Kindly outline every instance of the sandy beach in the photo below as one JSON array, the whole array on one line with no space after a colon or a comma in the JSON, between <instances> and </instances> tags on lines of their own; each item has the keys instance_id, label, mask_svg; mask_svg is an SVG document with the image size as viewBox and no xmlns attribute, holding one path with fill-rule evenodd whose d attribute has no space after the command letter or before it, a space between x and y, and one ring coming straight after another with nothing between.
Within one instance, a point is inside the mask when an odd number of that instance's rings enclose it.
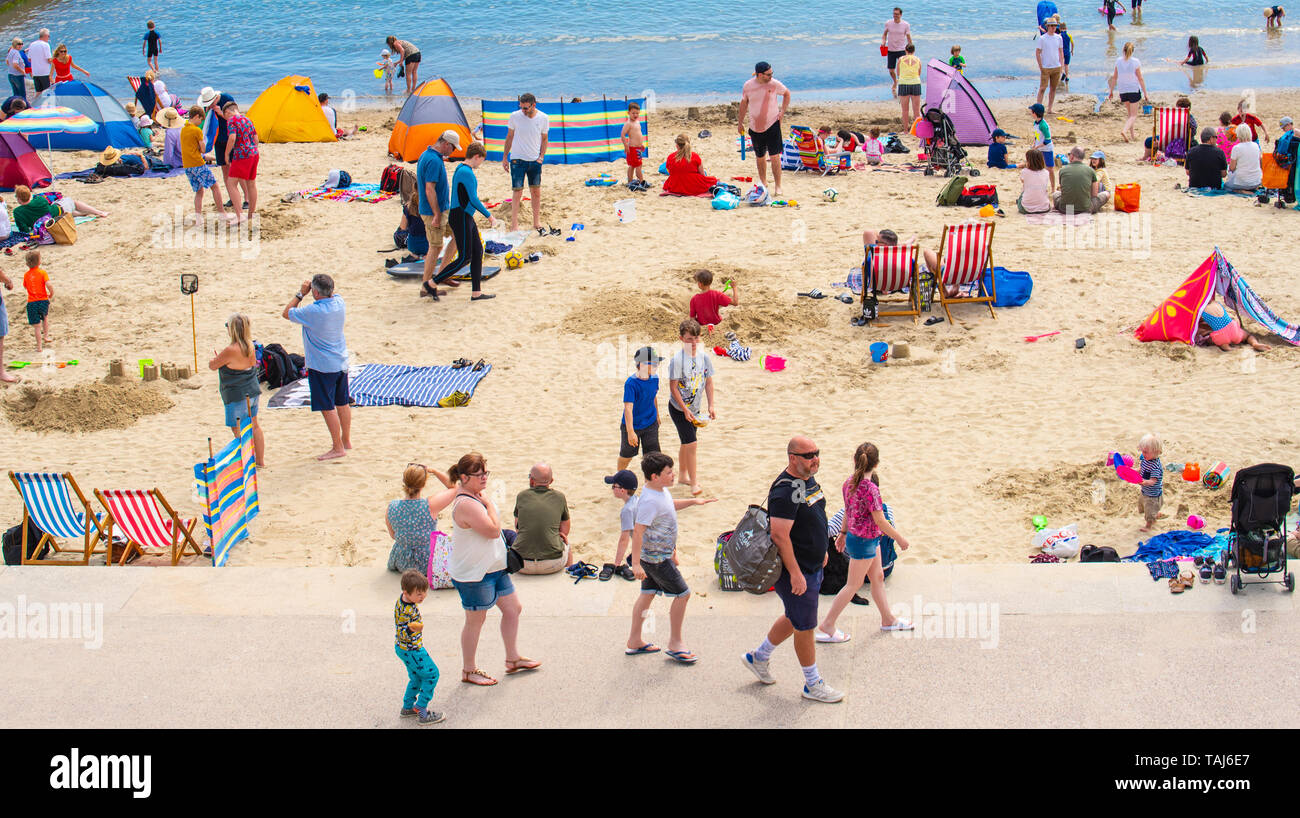
<instances>
[{"instance_id":1,"label":"sandy beach","mask_svg":"<svg viewBox=\"0 0 1300 818\"><path fill-rule=\"evenodd\" d=\"M400 213L397 203L282 202L282 195L320 185L330 168L345 168L356 181L378 182L396 109L340 114L368 130L339 144L264 144L258 182L262 208L257 244L215 249L173 247L175 222L193 206L186 178L60 182L56 189L111 213L80 228L77 244L42 251L56 291L49 316L58 360L78 359L75 368L22 370L23 383L1 389L4 469L73 472L83 488L159 488L186 516L197 514L191 467L228 438L209 358L227 339L222 324L232 311L250 314L256 340L302 352L299 329L279 316L292 291L316 272L330 273L349 308L346 333L354 363L445 364L461 357L494 365L468 406L454 409L366 408L354 412L353 452L341 462L317 463L329 440L321 418L302 408L262 410L269 467L260 473L262 513L231 559L233 565L319 566L380 564L390 549L383 515L410 460L446 468L467 450L482 451L492 473L489 491L508 514L533 462L548 461L571 508L576 556L598 564L613 558L618 505L601 479L615 468L622 389L633 349L647 342L671 351L700 266L735 276L744 299L717 331L735 330L755 354L746 364L716 357L717 418L700 435L699 470L710 505L681 513L679 546L684 564L708 564L718 534L731 528L783 468L785 443L796 432L812 436L823 453L819 477L836 510L855 446L867 439L880 446L882 493L912 544L900 563L1024 562L1031 552L1032 516L1043 513L1053 526L1078 523L1081 541L1132 553L1140 536L1134 490L1100 464L1109 449L1134 452L1144 431L1162 435L1165 460L1244 465L1292 461L1297 438L1286 402L1297 352L1275 336L1268 354L1135 341L1131 330L1218 246L1278 316L1295 321L1300 303L1282 254L1296 235L1300 215L1239 197L1195 198L1174 189L1185 171L1140 164L1142 145L1119 142L1122 109L1114 102L1095 115L1092 95L1072 95L1057 102L1057 148L1105 149L1112 181L1142 185L1142 210L1132 218L1108 210L1095 222L1110 231L1064 231L1030 223L1014 211L1020 185L1016 171L984 171L977 181L997 184L1006 217L995 220L994 263L1033 274L1034 296L1020 308L953 307L954 321L930 326L892 317L865 329L849 325L857 306L795 296L814 287L830 293L862 259L861 230L887 228L937 250L941 227L974 217L974 210L934 207L943 179L910 172L868 171L828 178L786 173L784 192L800 206L713 211L707 200L659 197L657 168L679 132L713 131L692 143L710 174L755 176L753 159L741 160L726 106L662 109L649 116L648 194L582 184L603 170L623 179L624 165L545 166L543 223L586 226L575 238L532 238L524 248L544 257L484 284L496 300L470 305L466 286L436 304L417 297L418 283L390 279L382 265ZM104 382L112 358L193 363L189 299L178 291L179 273L197 273L198 375L180 383ZM897 104L801 104L797 89L785 125L897 129ZM1228 524L1229 494L1171 478L1165 482L1166 528L1199 513L1213 528ZM34 360L21 286L4 294L11 325L5 360ZM1029 98L989 101L1021 158L1030 140ZM1261 92L1257 111L1274 136L1279 117L1300 110L1298 92ZM1192 113L1204 127L1235 106L1235 96L1200 93ZM913 359L872 366L866 348L873 341L909 342ZM477 174L485 201L509 197L508 174L489 162ZM667 371L659 392L663 450L677 457L677 437L666 417ZM91 167L93 154L54 153L54 173ZM15 525L22 507L12 487L0 492L0 519ZM636 197L636 221L619 224L613 203ZM784 372L764 372L757 358L770 353L788 360ZM17 250L0 267L17 282L24 270ZM479 122L478 106L466 101L471 127ZM984 148L971 148L974 164L984 166ZM1023 336L1061 331L1032 345Z\"/></svg>"}]
</instances>

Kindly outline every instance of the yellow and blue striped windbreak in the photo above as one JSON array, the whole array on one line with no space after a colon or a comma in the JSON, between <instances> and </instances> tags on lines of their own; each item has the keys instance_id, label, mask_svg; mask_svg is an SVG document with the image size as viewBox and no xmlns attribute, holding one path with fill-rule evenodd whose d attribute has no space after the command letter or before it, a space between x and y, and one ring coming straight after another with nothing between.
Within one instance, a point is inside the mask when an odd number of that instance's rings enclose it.
<instances>
[{"instance_id":1,"label":"yellow and blue striped windbreak","mask_svg":"<svg viewBox=\"0 0 1300 818\"><path fill-rule=\"evenodd\" d=\"M233 440L211 458L193 467L199 496L204 508L203 520L208 537L212 544L212 558L214 567L224 566L234 545L249 536L248 524L259 512L251 421L245 417L242 422L239 438Z\"/></svg>"},{"instance_id":2,"label":"yellow and blue striped windbreak","mask_svg":"<svg viewBox=\"0 0 1300 818\"><path fill-rule=\"evenodd\" d=\"M538 102L538 109L550 118L546 164L574 164L616 161L625 156L620 134L627 117L628 103L635 101L644 108L644 98L573 103L557 102ZM482 102L483 138L489 162L503 159L503 149L508 130L508 117L519 107L516 101L484 101ZM647 122L643 116L639 124L643 135L648 135Z\"/></svg>"}]
</instances>

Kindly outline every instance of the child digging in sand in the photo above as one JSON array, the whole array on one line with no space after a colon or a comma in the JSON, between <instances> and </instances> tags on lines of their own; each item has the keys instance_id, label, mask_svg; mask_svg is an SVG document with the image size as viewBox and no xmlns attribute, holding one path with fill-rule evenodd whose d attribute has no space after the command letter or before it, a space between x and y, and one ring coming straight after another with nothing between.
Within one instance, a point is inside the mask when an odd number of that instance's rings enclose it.
<instances>
[{"instance_id":1,"label":"child digging in sand","mask_svg":"<svg viewBox=\"0 0 1300 818\"><path fill-rule=\"evenodd\" d=\"M1150 532L1157 519L1167 516L1160 512L1163 500L1163 465L1160 458L1163 448L1160 440L1154 433L1148 433L1141 438L1140 443L1141 456L1139 466L1141 481L1138 507L1144 518L1145 524L1140 530L1146 532Z\"/></svg>"},{"instance_id":2,"label":"child digging in sand","mask_svg":"<svg viewBox=\"0 0 1300 818\"><path fill-rule=\"evenodd\" d=\"M400 713L400 717L418 717L419 726L435 724L444 720L446 715L432 710L429 706L439 678L439 670L422 644L423 621L418 606L427 597L428 580L420 571L408 570L401 577L401 593L394 609L396 633L395 652L407 670L409 679Z\"/></svg>"},{"instance_id":3,"label":"child digging in sand","mask_svg":"<svg viewBox=\"0 0 1300 818\"><path fill-rule=\"evenodd\" d=\"M51 343L52 339L49 332L48 312L52 291L48 273L40 267L41 255L39 251L32 250L26 254L25 259L29 269L24 276L24 286L28 295L28 301L26 306L28 321L35 331L36 351L41 352L44 345Z\"/></svg>"},{"instance_id":4,"label":"child digging in sand","mask_svg":"<svg viewBox=\"0 0 1300 818\"><path fill-rule=\"evenodd\" d=\"M734 280L724 279L724 291L712 290L713 274L707 269L695 270L693 277L700 292L691 298L689 306L689 316L703 326L711 326L721 323L721 308L738 305L738 295ZM725 290L730 290L730 296Z\"/></svg>"},{"instance_id":5,"label":"child digging in sand","mask_svg":"<svg viewBox=\"0 0 1300 818\"><path fill-rule=\"evenodd\" d=\"M1201 320L1198 325L1197 342L1215 345L1222 351L1230 351L1232 347L1244 343L1248 344L1258 352L1267 352L1269 347L1251 334L1246 332L1237 319L1229 315L1221 303L1213 301L1203 310Z\"/></svg>"}]
</instances>

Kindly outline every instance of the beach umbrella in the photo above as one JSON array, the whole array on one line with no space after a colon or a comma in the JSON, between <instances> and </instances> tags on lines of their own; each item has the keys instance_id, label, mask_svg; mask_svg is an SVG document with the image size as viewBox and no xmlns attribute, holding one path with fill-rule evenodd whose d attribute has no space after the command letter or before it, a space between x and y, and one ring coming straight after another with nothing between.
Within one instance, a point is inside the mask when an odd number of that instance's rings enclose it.
<instances>
[{"instance_id":1,"label":"beach umbrella","mask_svg":"<svg viewBox=\"0 0 1300 818\"><path fill-rule=\"evenodd\" d=\"M92 133L99 127L92 119L71 108L59 106L24 109L0 123L0 132L23 134L29 138L33 135L47 134L47 154L51 152L49 134L58 133Z\"/></svg>"}]
</instances>

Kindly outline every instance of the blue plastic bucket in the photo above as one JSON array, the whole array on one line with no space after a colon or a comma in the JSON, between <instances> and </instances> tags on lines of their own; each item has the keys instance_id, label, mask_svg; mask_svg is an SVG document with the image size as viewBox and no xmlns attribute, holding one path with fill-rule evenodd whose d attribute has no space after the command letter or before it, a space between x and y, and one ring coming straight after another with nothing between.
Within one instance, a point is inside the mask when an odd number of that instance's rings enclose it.
<instances>
[{"instance_id":1,"label":"blue plastic bucket","mask_svg":"<svg viewBox=\"0 0 1300 818\"><path fill-rule=\"evenodd\" d=\"M884 342L875 342L870 345L871 360L875 363L882 363L886 361L888 357L888 351L889 345Z\"/></svg>"}]
</instances>

